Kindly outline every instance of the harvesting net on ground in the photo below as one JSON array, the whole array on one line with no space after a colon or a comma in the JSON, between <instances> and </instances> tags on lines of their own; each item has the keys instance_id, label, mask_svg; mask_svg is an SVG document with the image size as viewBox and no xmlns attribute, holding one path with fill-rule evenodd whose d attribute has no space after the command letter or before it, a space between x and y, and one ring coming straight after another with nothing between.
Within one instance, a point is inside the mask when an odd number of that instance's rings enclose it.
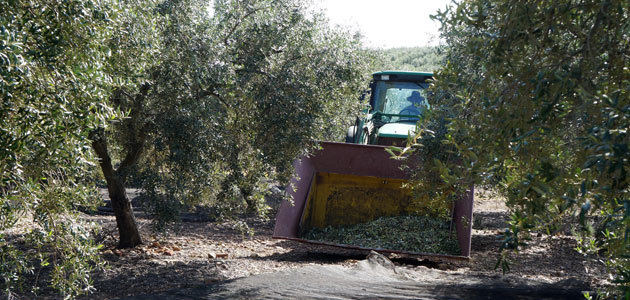
<instances>
[{"instance_id":1,"label":"harvesting net on ground","mask_svg":"<svg viewBox=\"0 0 630 300\"><path fill-rule=\"evenodd\" d=\"M302 235L304 239L369 248L396 250L421 253L434 253L460 255L460 250L455 233L450 230L450 222L441 219L424 216L409 215L405 216L382 217L369 222L345 226L318 228L313 228Z\"/></svg>"}]
</instances>

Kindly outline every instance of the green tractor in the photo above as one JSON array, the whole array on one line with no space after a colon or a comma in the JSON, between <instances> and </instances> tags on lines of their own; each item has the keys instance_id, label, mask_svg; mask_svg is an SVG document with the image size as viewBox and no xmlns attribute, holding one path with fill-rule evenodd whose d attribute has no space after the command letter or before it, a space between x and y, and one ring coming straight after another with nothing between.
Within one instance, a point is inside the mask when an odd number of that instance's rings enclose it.
<instances>
[{"instance_id":1,"label":"green tractor","mask_svg":"<svg viewBox=\"0 0 630 300\"><path fill-rule=\"evenodd\" d=\"M403 166L403 161L393 159L387 150L392 145L400 146L405 144L409 135L415 133L417 123L429 105L426 101L428 82L432 77L432 73L393 71L374 72L369 92L369 107L347 132L346 143L319 141L320 149L295 160L294 165L296 174L287 188L292 201L283 202L276 217L273 237L314 244L364 250L459 259L466 259L470 256L472 221L473 189L461 195L452 208L452 222L449 230L456 234L460 251L456 253L425 253L413 252L403 249L367 248L361 245L339 244L318 240L310 240L306 232L368 223L383 217L407 216L415 213L414 203L424 200L414 198L408 184L411 176ZM408 228L409 232L423 228Z\"/></svg>"},{"instance_id":2,"label":"green tractor","mask_svg":"<svg viewBox=\"0 0 630 300\"><path fill-rule=\"evenodd\" d=\"M364 118L357 118L355 125L349 128L346 137L346 143L381 145L394 145L399 146L403 144L409 135L415 132L417 122L422 114L429 106L426 100L428 82L432 77L433 73L396 71L375 72L367 94L370 98L369 105Z\"/></svg>"}]
</instances>

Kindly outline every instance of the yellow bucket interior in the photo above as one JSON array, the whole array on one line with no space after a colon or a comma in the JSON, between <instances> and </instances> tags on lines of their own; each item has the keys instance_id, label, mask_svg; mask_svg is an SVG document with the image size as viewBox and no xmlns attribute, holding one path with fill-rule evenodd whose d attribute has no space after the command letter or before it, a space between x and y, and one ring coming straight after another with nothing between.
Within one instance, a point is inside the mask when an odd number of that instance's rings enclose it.
<instances>
[{"instance_id":1,"label":"yellow bucket interior","mask_svg":"<svg viewBox=\"0 0 630 300\"><path fill-rule=\"evenodd\" d=\"M304 233L312 228L323 228L329 226L335 226L350 225L368 222L384 216L394 216L412 213L412 196L409 188L403 187L407 180L367 176L363 176L318 172L313 178L301 220L300 232Z\"/></svg>"}]
</instances>

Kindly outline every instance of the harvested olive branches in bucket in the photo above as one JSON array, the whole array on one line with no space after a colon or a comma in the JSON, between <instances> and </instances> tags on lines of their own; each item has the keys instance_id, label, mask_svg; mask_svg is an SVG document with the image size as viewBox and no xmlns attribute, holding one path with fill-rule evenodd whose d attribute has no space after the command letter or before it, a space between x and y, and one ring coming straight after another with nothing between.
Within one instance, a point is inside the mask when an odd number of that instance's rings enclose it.
<instances>
[{"instance_id":1,"label":"harvested olive branches in bucket","mask_svg":"<svg viewBox=\"0 0 630 300\"><path fill-rule=\"evenodd\" d=\"M422 253L428 253L460 255L460 250L455 233L450 230L450 222L443 219L424 216L407 215L405 216L382 217L369 222L345 226L318 228L314 228L305 233L302 237L309 240L356 246L369 248L395 250Z\"/></svg>"}]
</instances>

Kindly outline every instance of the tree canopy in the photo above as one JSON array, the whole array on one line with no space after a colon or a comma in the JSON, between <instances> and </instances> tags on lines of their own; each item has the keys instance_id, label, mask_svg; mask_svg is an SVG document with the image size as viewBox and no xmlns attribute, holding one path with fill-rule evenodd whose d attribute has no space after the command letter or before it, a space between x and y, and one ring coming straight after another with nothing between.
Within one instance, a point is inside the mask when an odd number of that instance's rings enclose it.
<instances>
[{"instance_id":1,"label":"tree canopy","mask_svg":"<svg viewBox=\"0 0 630 300\"><path fill-rule=\"evenodd\" d=\"M286 182L292 174L292 159L314 147L316 140L340 139L345 125L360 104L357 99L369 66L358 41L348 32L330 28L319 13L308 13L309 8L300 1L215 1L211 16L205 1L166 1L155 6L162 20L158 25L158 36L151 45L157 48L155 56L148 59L152 64L133 85L115 87L111 105L130 112L130 117L95 138L97 149L107 145L120 151L112 153L112 158L119 157L120 163L113 176L123 181L128 177L126 166L135 166L139 181L148 199L147 204L158 220L176 220L178 208L194 204L210 205L220 216L229 216L241 211L265 212L263 197L269 190L264 186L272 181ZM112 67L132 65L138 61L133 55L124 55L111 63ZM124 43L124 49L143 47L149 43ZM146 33L138 31L138 39L145 40ZM142 49L133 52L146 52Z\"/></svg>"},{"instance_id":2,"label":"tree canopy","mask_svg":"<svg viewBox=\"0 0 630 300\"><path fill-rule=\"evenodd\" d=\"M630 246L629 149L630 107L629 88L630 19L627 1L514 1L468 0L439 13L434 17L442 23L442 35L446 42L445 66L437 72L433 88L433 120L446 120L448 130L441 135L439 149L452 153L433 162L440 175L443 197L462 181L495 188L505 197L512 214L502 247L506 250L524 246L530 231L552 234L562 230L570 230L582 237L579 251L602 255L625 296L630 295ZM417 142L431 141L431 132L423 130Z\"/></svg>"},{"instance_id":3,"label":"tree canopy","mask_svg":"<svg viewBox=\"0 0 630 300\"><path fill-rule=\"evenodd\" d=\"M96 227L78 222L74 213L102 203L95 187L94 167L99 166L108 187L120 234L120 247L132 247L142 242L125 188L133 180L141 186L148 199L146 203L159 225L177 218L179 209L188 205L209 205L221 216L231 217L246 211L262 213L266 210L264 199L268 182L286 182L292 173L292 160L316 147L316 140L341 139L345 127L360 104L357 100L370 64L353 33L329 27L325 18L302 1L292 0L218 1L178 0L152 1L101 1L75 0L70 1L0 1L0 91L2 98L0 110L0 249L2 287L7 294L27 285L32 292L36 286L50 285L67 298L91 291L90 272L101 265L92 235Z\"/></svg>"},{"instance_id":4,"label":"tree canopy","mask_svg":"<svg viewBox=\"0 0 630 300\"><path fill-rule=\"evenodd\" d=\"M21 285L26 274L39 274L44 267L51 266L47 282L64 295L74 295L90 288L88 275L98 261L98 248L89 237L91 225L78 222L72 215L80 207L94 207L99 200L86 178L90 178L94 160L89 145L88 132L120 115L103 102L108 94L107 85L111 78L102 68L108 54L101 45L112 36L110 17L112 2L104 1L0 1L0 96L0 204L0 273L2 277L1 286L5 293ZM17 246L14 234L26 233L23 240L27 247L36 251L25 251ZM24 226L32 228L27 232L18 231Z\"/></svg>"}]
</instances>

